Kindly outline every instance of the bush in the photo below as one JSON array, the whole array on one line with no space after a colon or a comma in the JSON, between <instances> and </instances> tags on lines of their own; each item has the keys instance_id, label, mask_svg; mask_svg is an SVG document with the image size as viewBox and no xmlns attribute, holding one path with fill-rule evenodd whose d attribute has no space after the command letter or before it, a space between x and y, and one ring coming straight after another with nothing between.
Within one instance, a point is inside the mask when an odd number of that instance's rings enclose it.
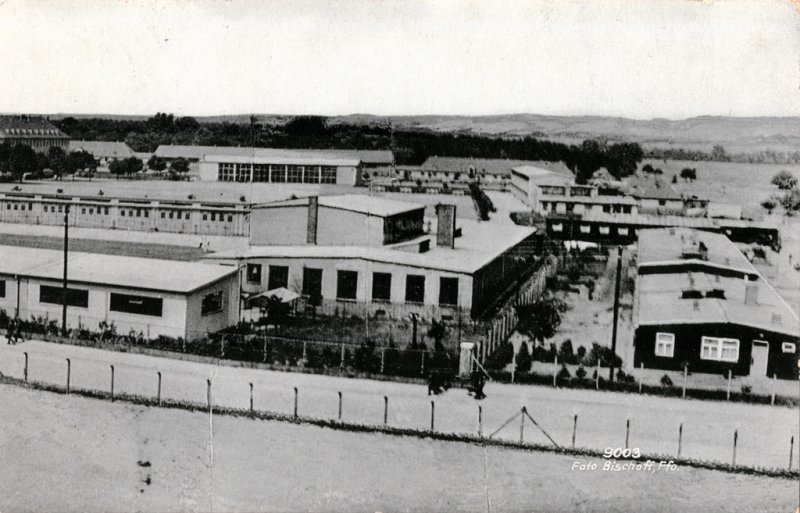
<instances>
[{"instance_id":1,"label":"bush","mask_svg":"<svg viewBox=\"0 0 800 513\"><path fill-rule=\"evenodd\" d=\"M582 364L576 371L575 375L577 378L582 380L586 378L587 374L587 372Z\"/></svg>"},{"instance_id":2,"label":"bush","mask_svg":"<svg viewBox=\"0 0 800 513\"><path fill-rule=\"evenodd\" d=\"M559 360L565 363L570 364L574 364L578 363L575 355L573 349L572 343L570 339L566 339L561 345L559 351Z\"/></svg>"},{"instance_id":3,"label":"bush","mask_svg":"<svg viewBox=\"0 0 800 513\"><path fill-rule=\"evenodd\" d=\"M529 352L527 343L523 342L520 346L516 359L516 372L523 372L521 373L529 372L531 369L532 360Z\"/></svg>"},{"instance_id":4,"label":"bush","mask_svg":"<svg viewBox=\"0 0 800 513\"><path fill-rule=\"evenodd\" d=\"M752 387L749 385L742 385L741 390L742 394L748 395L751 394L752 390Z\"/></svg>"},{"instance_id":5,"label":"bush","mask_svg":"<svg viewBox=\"0 0 800 513\"><path fill-rule=\"evenodd\" d=\"M674 384L671 378L666 374L664 374L660 380L661 385L665 386L666 387L672 387Z\"/></svg>"},{"instance_id":6,"label":"bush","mask_svg":"<svg viewBox=\"0 0 800 513\"><path fill-rule=\"evenodd\" d=\"M513 343L506 341L497 350L486 359L484 366L487 369L494 369L499 370L505 368L508 364L512 362L514 355ZM534 348L534 353L536 352L536 348Z\"/></svg>"},{"instance_id":7,"label":"bush","mask_svg":"<svg viewBox=\"0 0 800 513\"><path fill-rule=\"evenodd\" d=\"M564 381L569 379L571 376L571 374L566 366L563 363L557 375L557 379L560 381Z\"/></svg>"}]
</instances>

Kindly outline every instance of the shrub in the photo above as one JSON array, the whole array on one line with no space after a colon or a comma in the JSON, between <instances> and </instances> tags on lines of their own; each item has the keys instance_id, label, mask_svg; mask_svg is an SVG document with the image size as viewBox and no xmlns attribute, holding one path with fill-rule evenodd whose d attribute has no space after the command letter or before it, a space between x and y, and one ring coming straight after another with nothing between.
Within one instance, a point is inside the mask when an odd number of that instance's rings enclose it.
<instances>
[{"instance_id":1,"label":"shrub","mask_svg":"<svg viewBox=\"0 0 800 513\"><path fill-rule=\"evenodd\" d=\"M579 363L583 361L586 356L586 348L582 345L577 348L576 355L578 362Z\"/></svg>"},{"instance_id":2,"label":"shrub","mask_svg":"<svg viewBox=\"0 0 800 513\"><path fill-rule=\"evenodd\" d=\"M742 394L748 395L751 394L752 390L752 387L749 385L742 385L741 390Z\"/></svg>"},{"instance_id":3,"label":"shrub","mask_svg":"<svg viewBox=\"0 0 800 513\"><path fill-rule=\"evenodd\" d=\"M571 376L571 374L566 366L563 363L557 375L557 379L560 381L568 380Z\"/></svg>"},{"instance_id":4,"label":"shrub","mask_svg":"<svg viewBox=\"0 0 800 513\"><path fill-rule=\"evenodd\" d=\"M496 351L487 358L483 366L488 369L502 369L507 365L512 362L514 355L513 343L506 341ZM534 348L534 355L536 351L536 348Z\"/></svg>"},{"instance_id":5,"label":"shrub","mask_svg":"<svg viewBox=\"0 0 800 513\"><path fill-rule=\"evenodd\" d=\"M532 360L531 359L527 343L523 341L520 346L516 359L516 372L529 372L531 369Z\"/></svg>"},{"instance_id":6,"label":"shrub","mask_svg":"<svg viewBox=\"0 0 800 513\"><path fill-rule=\"evenodd\" d=\"M580 379L585 379L587 375L587 371L585 369L583 365L581 365L576 371L576 372L575 376Z\"/></svg>"},{"instance_id":7,"label":"shrub","mask_svg":"<svg viewBox=\"0 0 800 513\"><path fill-rule=\"evenodd\" d=\"M661 377L660 381L661 385L665 386L666 387L672 387L674 384L671 378L666 374L665 374Z\"/></svg>"}]
</instances>

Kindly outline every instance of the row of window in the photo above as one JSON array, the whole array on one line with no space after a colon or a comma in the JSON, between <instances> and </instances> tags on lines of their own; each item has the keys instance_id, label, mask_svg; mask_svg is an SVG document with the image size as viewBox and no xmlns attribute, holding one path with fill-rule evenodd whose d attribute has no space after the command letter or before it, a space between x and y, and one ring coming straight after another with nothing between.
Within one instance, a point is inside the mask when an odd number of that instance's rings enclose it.
<instances>
[{"instance_id":1,"label":"row of window","mask_svg":"<svg viewBox=\"0 0 800 513\"><path fill-rule=\"evenodd\" d=\"M356 300L358 284L358 271L344 270L337 270L336 299L343 300ZM314 302L322 298L322 269L305 267L303 273L302 293ZM371 297L372 301L391 301L392 273L373 272ZM424 303L425 293L425 275L406 275L405 290L405 303ZM458 278L446 277L441 277L439 285L439 299L438 304L444 306L456 306L458 302ZM269 265L267 290L271 290L288 287L289 266ZM247 264L246 278L249 283L260 284L262 280L262 264Z\"/></svg>"},{"instance_id":2,"label":"row of window","mask_svg":"<svg viewBox=\"0 0 800 513\"><path fill-rule=\"evenodd\" d=\"M309 166L287 165L252 164L220 163L218 169L218 180L226 182L263 182L286 183L335 184L337 171L335 166Z\"/></svg>"},{"instance_id":3,"label":"row of window","mask_svg":"<svg viewBox=\"0 0 800 513\"><path fill-rule=\"evenodd\" d=\"M149 209L135 208L137 209L119 209L120 217L142 217L149 218ZM190 212L186 211L170 211L160 211L160 219L181 219L182 217L186 220L190 220ZM81 207L80 211L81 215L109 215L109 207L101 207ZM208 220L209 216L211 221L217 221L224 222L226 217L225 213L213 213L203 213L203 221ZM42 208L45 213L63 213L63 205L51 204L44 204ZM18 205L20 210L26 210L26 203L13 203L13 210L18 210ZM233 222L233 215L227 214L227 222ZM6 208L12 210L12 204L8 203ZM28 210L32 210L32 204L28 203Z\"/></svg>"},{"instance_id":4,"label":"row of window","mask_svg":"<svg viewBox=\"0 0 800 513\"><path fill-rule=\"evenodd\" d=\"M618 226L616 229L617 234L621 236L628 236L631 230L627 227ZM564 231L564 223L553 223L551 226L551 231L559 233ZM610 234L610 227L600 225L597 230L599 234L604 235ZM580 233L585 234L591 233L591 225L580 225L579 228Z\"/></svg>"},{"instance_id":5,"label":"row of window","mask_svg":"<svg viewBox=\"0 0 800 513\"><path fill-rule=\"evenodd\" d=\"M740 341L736 339L716 337L709 337L703 336L701 340L701 347L700 358L704 360L709 360L727 362L738 362ZM674 358L675 344L675 335L671 333L660 333L656 333L655 356ZM790 342L782 342L782 352L794 354L796 349L795 343Z\"/></svg>"}]
</instances>

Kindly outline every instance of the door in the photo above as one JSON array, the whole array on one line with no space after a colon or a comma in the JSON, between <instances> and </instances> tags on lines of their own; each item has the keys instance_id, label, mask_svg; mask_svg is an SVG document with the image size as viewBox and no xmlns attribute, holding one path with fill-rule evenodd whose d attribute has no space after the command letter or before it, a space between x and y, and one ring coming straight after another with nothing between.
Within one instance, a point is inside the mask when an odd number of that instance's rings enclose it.
<instances>
[{"instance_id":1,"label":"door","mask_svg":"<svg viewBox=\"0 0 800 513\"><path fill-rule=\"evenodd\" d=\"M751 364L750 375L754 377L767 377L767 369L769 346L766 341L759 341L755 340L752 345Z\"/></svg>"}]
</instances>

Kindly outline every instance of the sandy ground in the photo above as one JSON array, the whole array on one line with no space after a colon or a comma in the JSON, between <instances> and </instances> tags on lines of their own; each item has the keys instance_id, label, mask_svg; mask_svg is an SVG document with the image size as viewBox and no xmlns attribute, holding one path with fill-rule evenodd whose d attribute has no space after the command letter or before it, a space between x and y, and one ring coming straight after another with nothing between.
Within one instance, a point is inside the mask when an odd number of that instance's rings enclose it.
<instances>
[{"instance_id":1,"label":"sandy ground","mask_svg":"<svg viewBox=\"0 0 800 513\"><path fill-rule=\"evenodd\" d=\"M574 461L603 465L603 461L446 442L372 434L356 434L306 426L225 417L120 404L30 390L8 385L0 386L0 401L9 415L0 415L0 510L10 513L29 511L366 511L505 511L593 512L608 511L672 512L791 511L797 498L797 484L789 480L738 475L681 467L669 472L571 470Z\"/></svg>"},{"instance_id":2,"label":"sandy ground","mask_svg":"<svg viewBox=\"0 0 800 513\"><path fill-rule=\"evenodd\" d=\"M116 367L116 391L156 396L157 370L163 373L162 397L205 403L207 378L212 378L212 399L215 404L247 408L249 403L249 382L254 384L255 409L287 413L293 411L294 387L299 389L299 414L322 418L336 418L338 405L337 391L343 391L343 420L367 423L383 423L383 396L389 397L389 424L403 427L428 428L430 424L430 400L435 399L435 427L442 432L477 432L477 402L461 389L453 389L439 396L428 397L426 387L420 385L216 366L169 359L38 342L9 346L0 340L0 373L22 378L24 364L23 351L29 352L29 376L31 380L64 385L66 378L66 358L72 358L71 383L72 388L109 389L111 363ZM798 414L790 408L666 398L617 393L488 383L486 390L488 398L482 401L485 434L493 432L524 405L544 429L560 444L569 445L572 433L573 415L578 414L577 446L600 449L624 446L626 419L631 421L630 444L648 454L676 454L678 427L683 422L683 456L728 462L731 458L733 431L739 429L738 464L784 468L788 465L790 437L798 434ZM529 425L525 432L525 441L549 443L541 433ZM519 426L515 423L496 434L500 438L519 439ZM796 449L793 463L797 465Z\"/></svg>"}]
</instances>

